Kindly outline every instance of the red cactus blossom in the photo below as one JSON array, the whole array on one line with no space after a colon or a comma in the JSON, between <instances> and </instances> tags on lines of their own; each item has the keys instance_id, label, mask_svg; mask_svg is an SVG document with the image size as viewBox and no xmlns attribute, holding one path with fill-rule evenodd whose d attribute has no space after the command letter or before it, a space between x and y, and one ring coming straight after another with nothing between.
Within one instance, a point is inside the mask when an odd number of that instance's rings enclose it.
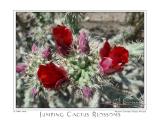
<instances>
[{"instance_id":1,"label":"red cactus blossom","mask_svg":"<svg viewBox=\"0 0 160 120\"><path fill-rule=\"evenodd\" d=\"M69 54L73 39L71 30L65 26L63 25L58 25L52 29L52 34L56 44L57 50L57 52L61 54L66 56L67 55Z\"/></svg>"},{"instance_id":2,"label":"red cactus blossom","mask_svg":"<svg viewBox=\"0 0 160 120\"><path fill-rule=\"evenodd\" d=\"M52 56L51 48L48 47L46 48L42 51L42 56L45 60L46 59L50 60Z\"/></svg>"},{"instance_id":3,"label":"red cactus blossom","mask_svg":"<svg viewBox=\"0 0 160 120\"><path fill-rule=\"evenodd\" d=\"M26 69L27 65L24 63L18 63L16 67L16 72L19 73L24 73Z\"/></svg>"},{"instance_id":4,"label":"red cactus blossom","mask_svg":"<svg viewBox=\"0 0 160 120\"><path fill-rule=\"evenodd\" d=\"M128 50L123 47L117 47L117 46L111 49L110 50L110 46L108 42L109 41L106 41L104 47L100 50L100 54L101 60L99 63L100 68L100 72L104 74L110 74L121 71L123 70L123 66L127 63L128 63L128 59L129 55ZM105 52L106 49L106 54Z\"/></svg>"},{"instance_id":5,"label":"red cactus blossom","mask_svg":"<svg viewBox=\"0 0 160 120\"><path fill-rule=\"evenodd\" d=\"M35 53L38 49L38 48L35 43L33 43L32 48L32 52Z\"/></svg>"},{"instance_id":6,"label":"red cactus blossom","mask_svg":"<svg viewBox=\"0 0 160 120\"><path fill-rule=\"evenodd\" d=\"M79 34L78 39L80 54L81 53L89 54L90 50L89 44L88 41L88 37L85 32L81 31Z\"/></svg>"},{"instance_id":7,"label":"red cactus blossom","mask_svg":"<svg viewBox=\"0 0 160 120\"><path fill-rule=\"evenodd\" d=\"M58 66L51 62L45 65L39 65L39 70L38 68L37 75L39 80L45 88L51 89L55 89L61 86L63 82L67 81L68 80L67 73L63 68Z\"/></svg>"}]
</instances>

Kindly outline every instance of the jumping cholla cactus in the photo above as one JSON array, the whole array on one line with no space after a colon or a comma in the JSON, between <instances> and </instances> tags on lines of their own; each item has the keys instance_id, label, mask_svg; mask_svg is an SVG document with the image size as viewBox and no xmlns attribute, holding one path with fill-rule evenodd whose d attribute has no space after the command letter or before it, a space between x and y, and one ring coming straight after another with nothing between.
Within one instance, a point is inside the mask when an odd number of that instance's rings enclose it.
<instances>
[{"instance_id":1,"label":"jumping cholla cactus","mask_svg":"<svg viewBox=\"0 0 160 120\"><path fill-rule=\"evenodd\" d=\"M129 52L133 49L134 44L119 45L113 44L112 39L101 42L90 38L89 34L83 29L79 31L79 35L73 35L69 27L68 27L63 24L52 28L52 37L54 44L51 46L55 48L54 50L49 46L40 45L33 43L31 52L27 55L25 65L17 65L16 69L22 76L17 82L17 94L21 92L25 94L19 98L17 95L17 100L24 99L21 102L21 106L17 107L143 107L143 94L138 99L137 96L138 92L135 91L139 89L131 84L132 82L135 84L139 84L137 81L127 80L124 76L123 72L127 67L130 62L129 53L131 57L132 56L137 56L137 52ZM124 77L122 81L115 80L116 76ZM141 46L135 50L138 50L142 51L142 53L138 53L143 55L143 46ZM137 104L126 104L132 101ZM20 88L26 86L22 92ZM125 83L125 86L122 86L122 83ZM140 85L143 86L143 83ZM113 38L114 40L117 38Z\"/></svg>"}]
</instances>

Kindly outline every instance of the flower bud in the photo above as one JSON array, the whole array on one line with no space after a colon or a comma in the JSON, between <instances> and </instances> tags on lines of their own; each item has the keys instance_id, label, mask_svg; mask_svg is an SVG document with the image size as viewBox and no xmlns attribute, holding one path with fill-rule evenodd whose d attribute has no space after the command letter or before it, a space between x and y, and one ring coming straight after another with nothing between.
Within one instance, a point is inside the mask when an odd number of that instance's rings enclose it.
<instances>
[{"instance_id":1,"label":"flower bud","mask_svg":"<svg viewBox=\"0 0 160 120\"><path fill-rule=\"evenodd\" d=\"M45 59L49 59L47 60L51 59L52 56L51 49L48 47L42 51L42 57Z\"/></svg>"},{"instance_id":2,"label":"flower bud","mask_svg":"<svg viewBox=\"0 0 160 120\"><path fill-rule=\"evenodd\" d=\"M92 96L93 92L91 88L87 86L84 86L82 89L83 96L87 98L90 98Z\"/></svg>"},{"instance_id":3,"label":"flower bud","mask_svg":"<svg viewBox=\"0 0 160 120\"><path fill-rule=\"evenodd\" d=\"M16 68L16 72L19 73L24 73L26 69L27 65L23 63L18 63L20 64L17 64Z\"/></svg>"},{"instance_id":4,"label":"flower bud","mask_svg":"<svg viewBox=\"0 0 160 120\"><path fill-rule=\"evenodd\" d=\"M90 50L89 44L88 41L88 35L86 35L86 33L82 31L79 33L78 39L79 49L80 53L89 54Z\"/></svg>"},{"instance_id":5,"label":"flower bud","mask_svg":"<svg viewBox=\"0 0 160 120\"><path fill-rule=\"evenodd\" d=\"M31 91L33 97L35 97L37 95L38 91L34 86Z\"/></svg>"},{"instance_id":6,"label":"flower bud","mask_svg":"<svg viewBox=\"0 0 160 120\"><path fill-rule=\"evenodd\" d=\"M38 49L38 48L35 43L33 43L32 48L32 52L35 53Z\"/></svg>"}]
</instances>

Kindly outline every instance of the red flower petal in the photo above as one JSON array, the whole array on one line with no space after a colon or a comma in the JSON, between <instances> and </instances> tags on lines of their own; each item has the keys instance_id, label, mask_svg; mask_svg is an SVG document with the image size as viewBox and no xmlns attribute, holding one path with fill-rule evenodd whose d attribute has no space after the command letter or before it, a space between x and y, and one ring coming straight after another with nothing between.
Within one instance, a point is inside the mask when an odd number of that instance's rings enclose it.
<instances>
[{"instance_id":1,"label":"red flower petal","mask_svg":"<svg viewBox=\"0 0 160 120\"><path fill-rule=\"evenodd\" d=\"M64 69L57 66L53 63L51 63L44 65L40 65L37 73L39 80L43 85L45 88L56 88L61 85L62 81L64 81L68 80L67 75L67 73Z\"/></svg>"},{"instance_id":2,"label":"red flower petal","mask_svg":"<svg viewBox=\"0 0 160 120\"><path fill-rule=\"evenodd\" d=\"M123 66L119 65L120 64L114 65L113 64L113 60L111 58L107 57L106 57L102 59L99 64L100 66L100 72L103 74L108 74L108 75L113 73L122 71L123 70Z\"/></svg>"},{"instance_id":3,"label":"red flower petal","mask_svg":"<svg viewBox=\"0 0 160 120\"><path fill-rule=\"evenodd\" d=\"M127 50L123 47L115 47L110 51L109 56L113 61L113 63L112 64L116 66L117 66L118 63L121 67L122 66L128 62L128 59L129 55L128 50Z\"/></svg>"},{"instance_id":4,"label":"red flower petal","mask_svg":"<svg viewBox=\"0 0 160 120\"><path fill-rule=\"evenodd\" d=\"M66 55L66 53L64 53L64 49L65 51L69 51L70 48L73 40L72 33L70 29L65 26L61 25L57 25L56 27L52 29L52 33L53 37L55 40L57 47L58 47L62 48L57 50L61 53L61 54Z\"/></svg>"},{"instance_id":5,"label":"red flower petal","mask_svg":"<svg viewBox=\"0 0 160 120\"><path fill-rule=\"evenodd\" d=\"M110 50L111 49L108 41L106 39L106 43L105 41L103 48L101 48L99 53L101 58L106 57L108 57Z\"/></svg>"},{"instance_id":6,"label":"red flower petal","mask_svg":"<svg viewBox=\"0 0 160 120\"><path fill-rule=\"evenodd\" d=\"M112 59L108 57L106 57L102 59L99 64L100 66L100 72L104 74L106 73L110 73L111 72L110 69L112 65Z\"/></svg>"}]
</instances>

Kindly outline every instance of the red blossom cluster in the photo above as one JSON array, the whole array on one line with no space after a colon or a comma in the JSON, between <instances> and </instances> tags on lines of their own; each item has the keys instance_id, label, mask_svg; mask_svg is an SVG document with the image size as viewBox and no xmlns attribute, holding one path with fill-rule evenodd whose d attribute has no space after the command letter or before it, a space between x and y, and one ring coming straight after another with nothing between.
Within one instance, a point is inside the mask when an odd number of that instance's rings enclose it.
<instances>
[{"instance_id":1,"label":"red blossom cluster","mask_svg":"<svg viewBox=\"0 0 160 120\"><path fill-rule=\"evenodd\" d=\"M104 46L100 49L99 53L100 59L99 65L100 71L103 75L106 75L114 73L120 71L122 71L124 66L128 61L128 57L129 55L128 50L123 47L117 46L116 46L113 48L112 49L108 41L107 40L104 44ZM46 88L54 89L61 85L64 81L69 81L67 71L62 67L60 67L52 62L49 63L44 65L39 65L39 70L38 68L37 74L38 78L42 85ZM57 53L58 53L63 56L65 56L69 55L71 50L72 46L73 39L72 32L69 28L63 25L59 25L53 28L52 29L52 34L54 43L55 41L56 47ZM80 53L83 53L88 54L90 50L87 37L85 33L84 32L80 32L78 39L79 49ZM51 50L49 47L42 52L42 56L45 58L47 58L51 59ZM32 47L32 52L36 52L37 48L35 45L33 46ZM89 89L87 89L87 95L90 94ZM19 71L19 67L17 67L17 71Z\"/></svg>"}]
</instances>

